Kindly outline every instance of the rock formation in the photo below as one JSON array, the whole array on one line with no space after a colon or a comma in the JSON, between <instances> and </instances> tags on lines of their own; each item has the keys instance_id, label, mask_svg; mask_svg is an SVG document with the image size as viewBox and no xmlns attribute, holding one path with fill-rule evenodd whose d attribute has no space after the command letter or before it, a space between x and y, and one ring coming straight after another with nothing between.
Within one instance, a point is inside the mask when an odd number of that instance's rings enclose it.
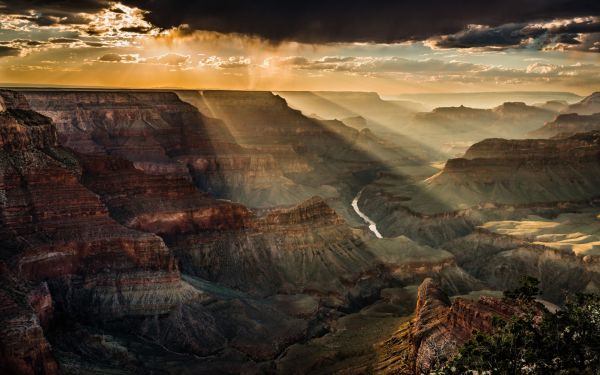
<instances>
[{"instance_id":1,"label":"rock formation","mask_svg":"<svg viewBox=\"0 0 600 375\"><path fill-rule=\"evenodd\" d=\"M543 103L538 103L533 105L535 106L544 109L559 113L560 112L564 111L569 105L569 103L565 100L550 100Z\"/></svg>"},{"instance_id":2,"label":"rock formation","mask_svg":"<svg viewBox=\"0 0 600 375\"><path fill-rule=\"evenodd\" d=\"M545 123L541 128L530 132L530 136L536 138L568 137L578 133L582 133L596 131L600 131L600 113L598 113L587 115L580 115L576 113L559 114L553 121Z\"/></svg>"},{"instance_id":3,"label":"rock formation","mask_svg":"<svg viewBox=\"0 0 600 375\"><path fill-rule=\"evenodd\" d=\"M555 116L555 112L540 108L527 105L521 102L507 102L492 109L479 109L462 106L458 107L444 107L436 108L430 112L416 114L409 129L414 133L426 138L431 146L440 147L446 150L456 152L457 145L464 144L469 145L487 138L525 138L528 131L536 129ZM451 156L455 155L447 153Z\"/></svg>"},{"instance_id":4,"label":"rock formation","mask_svg":"<svg viewBox=\"0 0 600 375\"><path fill-rule=\"evenodd\" d=\"M6 264L6 303L2 366L18 373L54 373L60 368L76 373L90 366L104 372L122 368L135 373L163 368L164 364L152 360L152 354L182 356L176 362L182 366L185 361L211 372L228 362L234 372L260 367L257 362L274 360L290 344L316 335L342 312L376 299L381 289L391 284L420 282L424 277L439 275L440 280L458 291L469 290L476 282L458 268L450 253L421 246L404 237L376 243L361 229L354 229L321 197L302 198L310 191L327 192L326 182L337 185L340 191L352 191L340 177L382 166L361 150L372 148L381 159L405 161L386 143L367 130L357 131L338 121L318 121L301 116L272 94L259 95L281 117L281 129L253 122L254 132L264 128L264 139L255 138L243 129L241 117L225 123L206 117L173 94L154 92L1 91L0 134L1 155L0 260ZM255 184L266 175L289 181L292 187L304 186L289 198L295 205L251 211L241 204L212 197L218 186L235 191L237 185ZM251 96L245 114L258 113L261 101ZM322 160L329 160L342 170L332 178ZM255 197L262 200L279 193L270 185ZM30 109L26 95L39 109L57 121ZM319 172L312 177L300 176L306 169ZM214 362L201 360L193 356L214 356ZM216 175L223 177L224 185L217 185ZM291 155L275 161L274 155ZM301 134L307 138L300 142L295 134ZM234 141L232 133L245 142Z\"/></svg>"},{"instance_id":5,"label":"rock formation","mask_svg":"<svg viewBox=\"0 0 600 375\"><path fill-rule=\"evenodd\" d=\"M82 154L118 156L132 162L136 168L150 174L191 179L201 189L221 198L233 199L250 205L290 203L309 196L314 192L300 187L285 177L272 153L256 150L247 150L239 145L221 121L204 116L193 106L181 101L175 93L146 91L23 91L33 109L50 117L56 122L60 143ZM307 171L305 166L292 166L299 172Z\"/></svg>"},{"instance_id":6,"label":"rock formation","mask_svg":"<svg viewBox=\"0 0 600 375\"><path fill-rule=\"evenodd\" d=\"M428 374L434 365L442 364L454 355L463 344L477 331L489 332L492 328L492 317L508 318L518 312L516 308L500 299L491 297L481 297L476 300L465 299L460 297L451 302L447 296L433 280L427 278L419 287L416 310L410 333L412 356L414 363L414 373L419 374Z\"/></svg>"},{"instance_id":7,"label":"rock formation","mask_svg":"<svg viewBox=\"0 0 600 375\"><path fill-rule=\"evenodd\" d=\"M57 294L56 299L64 304L60 307L67 309L73 304L91 309L89 313L108 315L125 315L143 310L148 313L166 311L180 299L190 298L182 283L174 260L160 237L127 229L113 220L99 198L81 184L81 167L73 154L57 145L54 127L51 120L24 107L25 100L20 94L2 91L2 98L17 96L21 104L16 108L10 107L4 99L7 110L2 113L2 173L1 187L4 197L1 208L2 236L4 259L20 278L33 282L51 279ZM167 295L157 294L146 300L142 295L154 284L158 288L172 291Z\"/></svg>"},{"instance_id":8,"label":"rock formation","mask_svg":"<svg viewBox=\"0 0 600 375\"><path fill-rule=\"evenodd\" d=\"M584 98L579 102L571 105L567 108L562 111L565 113L576 113L582 115L589 115L600 112L600 92L595 92L590 95Z\"/></svg>"},{"instance_id":9,"label":"rock formation","mask_svg":"<svg viewBox=\"0 0 600 375\"><path fill-rule=\"evenodd\" d=\"M29 288L14 277L3 263L0 263L0 372L7 374L22 374L33 375L37 374L50 375L59 373L58 366L51 353L51 348L42 330L53 311L51 296L45 283L40 284L36 289Z\"/></svg>"},{"instance_id":10,"label":"rock formation","mask_svg":"<svg viewBox=\"0 0 600 375\"><path fill-rule=\"evenodd\" d=\"M304 114L309 115L315 114L323 119L337 119L359 130L367 128L373 131L376 135L393 143L400 149L419 159L434 160L440 157L439 151L428 147L421 140L414 137L414 129L407 131L407 126L411 121L415 113L424 109L420 103L405 101L383 100L377 93L371 92L310 92L294 91L292 92L276 92L288 102L291 107L301 110ZM363 118L365 122L364 124L355 120Z\"/></svg>"},{"instance_id":11,"label":"rock formation","mask_svg":"<svg viewBox=\"0 0 600 375\"><path fill-rule=\"evenodd\" d=\"M575 135L565 139L543 140L517 140L489 139L478 143L469 148L463 158L451 159L447 161L443 170L439 173L413 187L414 195L408 195L404 205L417 212L430 213L444 212L484 205L487 203L516 205L538 203L588 200L598 196L600 157L600 136L597 132Z\"/></svg>"},{"instance_id":12,"label":"rock formation","mask_svg":"<svg viewBox=\"0 0 600 375\"><path fill-rule=\"evenodd\" d=\"M356 215L347 212L347 201L351 200L363 184L371 180L378 171L402 167L406 170L423 168L422 158L410 151L416 144L411 144L408 148L398 147L396 143L366 130L359 131L338 120L321 120L304 116L300 111L290 108L283 98L268 92L228 91L179 91L178 95L184 100L195 105L203 114L221 118L238 143L247 149L270 154L277 160L277 165L288 180L287 184L268 184L268 190L255 198L265 207L294 204L315 195L323 196L347 220L357 222ZM296 189L289 193L280 190L279 186L295 185ZM254 201L239 200L255 207Z\"/></svg>"},{"instance_id":13,"label":"rock formation","mask_svg":"<svg viewBox=\"0 0 600 375\"><path fill-rule=\"evenodd\" d=\"M493 298L449 300L442 291L459 296L474 290L511 287L523 273L539 277L553 303L564 300L563 290L596 290L598 285L595 213L562 225L563 211L581 209L598 195L599 135L595 132L548 140L485 140L470 147L462 158L449 160L439 173L423 181L435 169L409 149L398 149L398 138L382 137L373 124L405 113L404 103L386 102L370 94L321 95L343 108L356 107L357 113L338 109L359 130L335 118L306 116L270 92L25 90L19 92L0 90L0 296L1 304L0 371L19 374L94 373L252 373L354 369L358 372L407 367L393 353L403 351L415 359L418 372L429 370L434 355L450 356L473 330L489 330L492 315L507 316L514 313ZM468 128L471 115L505 120L509 125L546 116L546 111L515 103L507 103L493 110L439 109L432 114L461 118ZM349 208L354 197L386 237L377 240ZM552 222L554 231L539 231L524 238L520 229L533 214ZM563 234L576 223L582 228L576 244ZM415 300L418 306L412 326L406 325ZM349 345L364 331L366 341ZM380 109L358 107L365 100ZM425 278L418 297L413 292Z\"/></svg>"}]
</instances>

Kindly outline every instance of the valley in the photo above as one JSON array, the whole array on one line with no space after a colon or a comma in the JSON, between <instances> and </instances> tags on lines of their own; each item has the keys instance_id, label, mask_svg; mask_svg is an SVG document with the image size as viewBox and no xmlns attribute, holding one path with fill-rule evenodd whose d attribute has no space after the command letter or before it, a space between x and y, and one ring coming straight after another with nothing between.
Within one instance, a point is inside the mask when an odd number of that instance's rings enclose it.
<instances>
[{"instance_id":1,"label":"valley","mask_svg":"<svg viewBox=\"0 0 600 375\"><path fill-rule=\"evenodd\" d=\"M195 90L65 90L26 88L0 91L0 273L4 305L0 371L19 374L64 374L361 373L399 374L428 373L437 358L449 359L471 336L472 329L490 331L494 315L506 318L519 313L500 298L501 291L516 287L523 276L539 278L545 303L562 305L572 292L600 292L600 136L594 111L600 93L563 105L508 102L483 110L465 106L433 108L408 101L386 100L374 93Z\"/></svg>"}]
</instances>

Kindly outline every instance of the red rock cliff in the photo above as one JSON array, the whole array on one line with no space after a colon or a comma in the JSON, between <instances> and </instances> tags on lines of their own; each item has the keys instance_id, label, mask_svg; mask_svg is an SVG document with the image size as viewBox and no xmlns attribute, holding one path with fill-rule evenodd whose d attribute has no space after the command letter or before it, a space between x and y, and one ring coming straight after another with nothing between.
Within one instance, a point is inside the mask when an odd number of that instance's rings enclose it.
<instances>
[{"instance_id":1,"label":"red rock cliff","mask_svg":"<svg viewBox=\"0 0 600 375\"><path fill-rule=\"evenodd\" d=\"M458 298L451 302L446 295L432 279L426 279L419 288L415 315L411 329L411 339L415 373L420 374L428 374L434 364L444 361L452 357L458 350L472 335L474 331L490 331L492 327L492 320L494 316L505 318L517 313L516 309L500 299L489 297L481 297L477 300Z\"/></svg>"}]
</instances>

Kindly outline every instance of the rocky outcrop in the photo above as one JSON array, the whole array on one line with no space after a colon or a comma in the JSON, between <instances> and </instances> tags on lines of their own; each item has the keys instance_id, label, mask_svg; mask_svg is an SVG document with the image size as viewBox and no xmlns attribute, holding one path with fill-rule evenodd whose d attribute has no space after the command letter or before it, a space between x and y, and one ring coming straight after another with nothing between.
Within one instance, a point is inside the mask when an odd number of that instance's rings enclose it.
<instances>
[{"instance_id":1,"label":"rocky outcrop","mask_svg":"<svg viewBox=\"0 0 600 375\"><path fill-rule=\"evenodd\" d=\"M100 196L114 218L127 227L161 235L171 235L204 231L217 231L223 229L234 229L243 228L248 225L252 217L252 213L242 205L215 199L202 192L187 179L172 175L162 176L147 174L135 168L132 162L120 158L103 156L88 156L79 154L78 158L82 166L82 181L85 186Z\"/></svg>"},{"instance_id":2,"label":"rocky outcrop","mask_svg":"<svg viewBox=\"0 0 600 375\"><path fill-rule=\"evenodd\" d=\"M284 172L276 159L280 155L270 153L271 150L249 150L240 146L222 121L202 115L194 106L181 101L175 93L151 91L45 91L23 91L34 110L50 117L56 124L60 143L82 154L96 156L115 156L131 161L136 168L150 174L191 179L201 189L221 198L233 199L252 206L287 204L297 201L297 197L306 198L311 194L285 177ZM290 168L305 171L305 166L291 164Z\"/></svg>"},{"instance_id":3,"label":"rocky outcrop","mask_svg":"<svg viewBox=\"0 0 600 375\"><path fill-rule=\"evenodd\" d=\"M45 341L42 328L48 325L55 311L61 316L88 322L104 321L126 316L149 316L166 313L179 304L198 298L199 293L181 280L177 265L160 237L126 228L111 218L107 209L96 194L87 189L82 183L82 166L74 154L58 145L55 128L50 119L29 109L23 96L14 92L0 91L4 110L0 115L0 130L2 147L0 151L0 257L19 283L40 285L16 300L13 294L6 295L6 332L5 363L19 373L52 373L56 368ZM17 107L10 107L11 103L18 103Z\"/></svg>"},{"instance_id":4,"label":"rocky outcrop","mask_svg":"<svg viewBox=\"0 0 600 375\"><path fill-rule=\"evenodd\" d=\"M415 131L407 131L408 125L416 111L420 111L423 107L418 103L403 101L383 100L376 92L310 92L294 91L292 92L277 92L277 94L285 99L291 107L300 110L306 115L310 116L314 114L322 119L337 119L358 130L366 128L370 129L379 137L395 144L398 149L413 158L427 160L434 160L440 157L438 150L431 149L411 136Z\"/></svg>"},{"instance_id":5,"label":"rocky outcrop","mask_svg":"<svg viewBox=\"0 0 600 375\"><path fill-rule=\"evenodd\" d=\"M492 321L494 317L507 318L517 313L517 308L500 299L491 297L481 297L476 300L472 300L459 297L451 302L447 296L432 279L426 279L419 288L415 313L410 333L411 347L414 363L414 372L418 374L428 374L433 366L441 364L453 356L466 341L477 331L489 332L492 328Z\"/></svg>"},{"instance_id":6,"label":"rocky outcrop","mask_svg":"<svg viewBox=\"0 0 600 375\"><path fill-rule=\"evenodd\" d=\"M407 130L425 140L429 146L443 150L448 157L456 157L458 152L466 147L484 139L501 137L510 138L525 138L528 132L537 128L555 117L555 112L527 105L520 102L506 102L499 106L491 109L481 109L462 106L458 107L444 107L436 108L430 112L416 114L411 125Z\"/></svg>"},{"instance_id":7,"label":"rocky outcrop","mask_svg":"<svg viewBox=\"0 0 600 375\"><path fill-rule=\"evenodd\" d=\"M500 204L517 205L552 202L581 201L591 199L599 195L600 173L600 135L596 133L586 133L559 140L517 140L489 139L473 145L462 158L448 160L443 170L439 173L413 187L414 195L408 196L404 205L418 212L431 213L457 210L487 204Z\"/></svg>"},{"instance_id":8,"label":"rocky outcrop","mask_svg":"<svg viewBox=\"0 0 600 375\"><path fill-rule=\"evenodd\" d=\"M272 153L286 176L295 183L304 187L302 196L297 194L294 203L306 199L313 195L319 195L330 198L339 197L345 200L351 199L356 190L364 181L365 177L371 176L378 170L383 170L398 165L419 165L419 158L397 146L393 142L385 141L371 133L354 129L337 120L322 120L304 116L300 111L290 108L284 99L270 92L226 91L178 92L184 100L195 104L200 110L222 119L237 141L246 148L254 150L262 150ZM303 165L305 171L298 172Z\"/></svg>"},{"instance_id":9,"label":"rocky outcrop","mask_svg":"<svg viewBox=\"0 0 600 375\"><path fill-rule=\"evenodd\" d=\"M323 296L331 295L345 301L345 295L363 275L378 273L376 258L336 213L320 198L313 198L292 208L277 209L256 220L252 227L244 230L231 230L220 234L188 236L168 239L169 246L180 260L184 271L228 286L260 295L306 293L312 293Z\"/></svg>"},{"instance_id":10,"label":"rocky outcrop","mask_svg":"<svg viewBox=\"0 0 600 375\"><path fill-rule=\"evenodd\" d=\"M600 113L600 92L595 92L590 95L586 97L579 102L571 105L566 109L562 112L569 113L576 113L582 115L590 115L596 113Z\"/></svg>"},{"instance_id":11,"label":"rocky outcrop","mask_svg":"<svg viewBox=\"0 0 600 375\"><path fill-rule=\"evenodd\" d=\"M517 287L520 280L524 275L532 276L540 280L540 287L544 292L544 299L557 304L563 303L568 293L585 292L597 292L600 283L599 260L598 255L578 255L572 252L553 248L514 237L491 232L481 228L471 234L447 243L443 247L455 255L457 263L470 274L496 289L505 290Z\"/></svg>"},{"instance_id":12,"label":"rocky outcrop","mask_svg":"<svg viewBox=\"0 0 600 375\"><path fill-rule=\"evenodd\" d=\"M545 123L543 127L529 133L531 137L544 138L560 137L563 138L571 136L577 133L582 133L596 131L600 131L600 113L598 113L587 115L580 115L576 113L570 113L566 114L559 114L553 121Z\"/></svg>"},{"instance_id":13,"label":"rocky outcrop","mask_svg":"<svg viewBox=\"0 0 600 375\"><path fill-rule=\"evenodd\" d=\"M59 373L58 365L51 354L51 348L44 334L43 329L52 313L52 302L50 294L44 283L37 288L30 288L21 283L10 273L5 264L0 263L0 372L7 374L15 374L34 375L38 374L51 375Z\"/></svg>"},{"instance_id":14,"label":"rocky outcrop","mask_svg":"<svg viewBox=\"0 0 600 375\"><path fill-rule=\"evenodd\" d=\"M521 102L506 102L501 105L491 109L479 109L462 106L458 107L444 107L436 108L430 112L420 113L415 116L416 123L421 127L419 131L423 130L454 132L458 135L462 133L480 132L480 136L485 137L491 134L502 134L506 136L523 136L527 130L540 125L554 117L554 112L544 109L527 105Z\"/></svg>"},{"instance_id":15,"label":"rocky outcrop","mask_svg":"<svg viewBox=\"0 0 600 375\"><path fill-rule=\"evenodd\" d=\"M566 109L569 105L569 103L565 100L549 100L544 103L537 103L533 105L535 106L544 109L559 113Z\"/></svg>"},{"instance_id":16,"label":"rocky outcrop","mask_svg":"<svg viewBox=\"0 0 600 375\"><path fill-rule=\"evenodd\" d=\"M322 198L315 196L293 207L280 209L268 213L260 223L267 228L275 228L281 226L287 226L300 225L304 223L311 223L317 226L322 225L339 225L344 223L343 219L330 207L327 204Z\"/></svg>"}]
</instances>

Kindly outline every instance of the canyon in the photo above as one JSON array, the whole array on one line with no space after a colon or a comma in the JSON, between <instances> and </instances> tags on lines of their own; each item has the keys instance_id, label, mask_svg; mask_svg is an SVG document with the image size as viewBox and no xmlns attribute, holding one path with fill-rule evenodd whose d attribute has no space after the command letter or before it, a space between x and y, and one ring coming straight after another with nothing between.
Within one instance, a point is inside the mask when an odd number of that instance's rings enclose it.
<instances>
[{"instance_id":1,"label":"canyon","mask_svg":"<svg viewBox=\"0 0 600 375\"><path fill-rule=\"evenodd\" d=\"M600 136L593 113L597 94L567 106L533 106L510 101L494 108L442 107L427 112L424 106L407 101L385 100L373 93L283 92L196 90L86 90L25 88L0 91L0 268L2 312L0 371L10 374L88 374L333 373L427 373L438 359L449 359L475 331L490 331L493 316L507 318L518 312L498 297L499 291L515 287L524 274L538 278L546 301L559 305L573 292L599 292Z\"/></svg>"}]
</instances>

